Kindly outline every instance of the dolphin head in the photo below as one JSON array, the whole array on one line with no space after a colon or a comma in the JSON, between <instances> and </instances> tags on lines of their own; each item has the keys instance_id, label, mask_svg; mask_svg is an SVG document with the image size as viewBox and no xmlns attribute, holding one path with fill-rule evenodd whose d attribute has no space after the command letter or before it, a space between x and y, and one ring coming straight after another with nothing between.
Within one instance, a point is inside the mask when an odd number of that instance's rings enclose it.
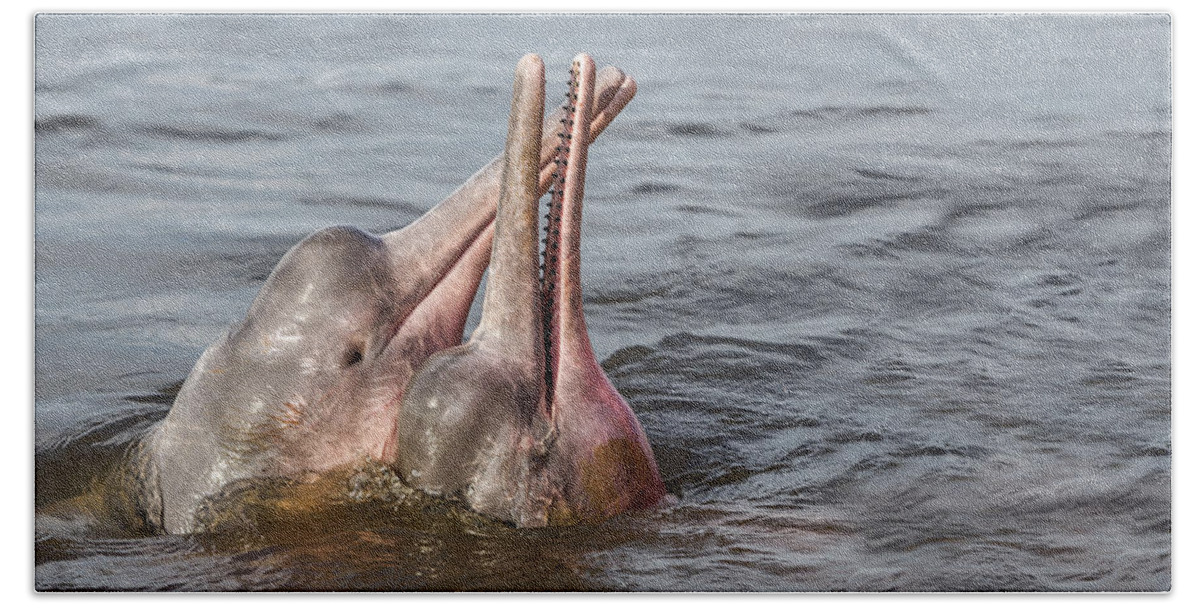
<instances>
[{"instance_id":1,"label":"dolphin head","mask_svg":"<svg viewBox=\"0 0 1200 608\"><path fill-rule=\"evenodd\" d=\"M637 419L595 359L583 316L580 282L580 235L583 191L596 73L591 57L579 55L573 63L565 115L556 126L557 152L544 249L539 253L538 142L542 140L544 69L539 57L530 54L518 64L489 274L480 325L467 343L431 356L413 378L401 406L395 462L397 470L412 485L431 493L457 497L477 511L524 527L601 520L623 511L656 504L666 495L654 457Z\"/></svg>"},{"instance_id":2,"label":"dolphin head","mask_svg":"<svg viewBox=\"0 0 1200 608\"><path fill-rule=\"evenodd\" d=\"M488 259L492 229L489 222L479 231L468 231L457 248L418 258L398 254L397 239L380 238L351 227L324 228L301 241L280 260L243 318L204 352L182 387L169 414L147 439L158 488L157 520L169 532L189 531L197 505L232 481L260 477L301 478L366 459L389 459L399 402L410 376L428 355L461 342L464 322Z\"/></svg>"},{"instance_id":3,"label":"dolphin head","mask_svg":"<svg viewBox=\"0 0 1200 608\"><path fill-rule=\"evenodd\" d=\"M378 237L344 225L323 229L300 241L279 261L243 318L205 351L184 383L167 417L139 444L149 482L142 500L150 524L173 533L192 531L198 506L232 482L263 477L303 478L367 459L395 460L399 408L410 378L430 355L462 343L465 320L491 253L502 166L498 158L422 217L402 229ZM631 82L619 69L607 68L587 137L597 136L629 100ZM555 140L535 143L535 189L545 192L551 179Z\"/></svg>"},{"instance_id":4,"label":"dolphin head","mask_svg":"<svg viewBox=\"0 0 1200 608\"><path fill-rule=\"evenodd\" d=\"M386 240L348 226L320 229L293 247L277 264L243 319L206 351L183 386L164 426L171 434L213 438L219 450L229 451L223 465L253 475L291 476L332 468L361 456L384 459L392 448L388 443L401 394L411 374L429 354L461 342L464 322L487 261L491 226L466 241L463 250L448 252L445 260L427 258L417 261L398 255ZM191 445L192 458L201 446Z\"/></svg>"}]
</instances>

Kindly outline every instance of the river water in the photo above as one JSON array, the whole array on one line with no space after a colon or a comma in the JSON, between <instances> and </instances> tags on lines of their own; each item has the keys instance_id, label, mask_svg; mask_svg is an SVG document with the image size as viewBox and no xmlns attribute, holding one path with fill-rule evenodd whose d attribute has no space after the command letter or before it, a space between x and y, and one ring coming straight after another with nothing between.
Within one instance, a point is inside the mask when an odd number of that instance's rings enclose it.
<instances>
[{"instance_id":1,"label":"river water","mask_svg":"<svg viewBox=\"0 0 1200 608\"><path fill-rule=\"evenodd\" d=\"M350 16L42 15L36 19L36 431L35 584L40 589L1122 590L1165 590L1171 586L1171 21L1164 15L478 16ZM290 514L268 500L300 489L262 487L237 528L194 536L139 537L86 509L87 498L131 444L162 416L201 351L242 314L282 252L316 228L345 223L380 233L409 223L502 149L515 60L530 50L544 55L552 84L580 50L637 77L640 93L592 149L583 242L585 310L598 356L644 426L676 504L592 526L520 531L403 494L334 500L317 513Z\"/></svg>"}]
</instances>

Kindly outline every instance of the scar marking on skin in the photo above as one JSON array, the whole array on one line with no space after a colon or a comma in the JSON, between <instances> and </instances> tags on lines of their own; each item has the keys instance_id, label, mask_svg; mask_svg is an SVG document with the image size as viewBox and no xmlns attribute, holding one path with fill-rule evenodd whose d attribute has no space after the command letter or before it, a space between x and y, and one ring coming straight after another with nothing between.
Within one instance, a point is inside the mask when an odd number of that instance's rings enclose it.
<instances>
[{"instance_id":1,"label":"scar marking on skin","mask_svg":"<svg viewBox=\"0 0 1200 608\"><path fill-rule=\"evenodd\" d=\"M298 426L302 423L304 415L300 405L287 400L282 405L282 411L272 412L270 418L282 426L287 427L294 427Z\"/></svg>"},{"instance_id":2,"label":"scar marking on skin","mask_svg":"<svg viewBox=\"0 0 1200 608\"><path fill-rule=\"evenodd\" d=\"M316 357L303 357L300 361L301 374L306 375L314 375L320 372L321 368Z\"/></svg>"}]
</instances>

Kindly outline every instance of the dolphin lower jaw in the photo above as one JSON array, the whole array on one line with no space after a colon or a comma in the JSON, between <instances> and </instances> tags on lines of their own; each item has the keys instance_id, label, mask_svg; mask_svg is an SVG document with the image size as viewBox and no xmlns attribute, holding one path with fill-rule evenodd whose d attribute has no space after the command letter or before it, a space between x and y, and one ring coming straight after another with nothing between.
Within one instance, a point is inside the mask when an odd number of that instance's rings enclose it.
<instances>
[{"instance_id":1,"label":"dolphin lower jaw","mask_svg":"<svg viewBox=\"0 0 1200 608\"><path fill-rule=\"evenodd\" d=\"M548 411L558 435L559 454L570 454L569 461L556 465L569 470L568 481L573 490L563 496L576 517L599 520L626 509L656 503L665 493L653 456L642 429L629 406L613 386L596 359L587 330L582 301L581 247L584 197L589 138L583 125L590 124L595 67L590 58L581 54L572 64L570 85L563 108L567 113L558 136L563 141L557 166L559 178L551 198L547 224L543 299L546 339L546 388Z\"/></svg>"}]
</instances>

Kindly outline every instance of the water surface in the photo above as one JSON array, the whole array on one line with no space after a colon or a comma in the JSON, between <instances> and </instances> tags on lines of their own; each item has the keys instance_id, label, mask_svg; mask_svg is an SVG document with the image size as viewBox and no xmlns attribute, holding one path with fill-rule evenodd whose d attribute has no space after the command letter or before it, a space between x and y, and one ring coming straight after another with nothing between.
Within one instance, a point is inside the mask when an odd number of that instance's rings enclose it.
<instances>
[{"instance_id":1,"label":"water surface","mask_svg":"<svg viewBox=\"0 0 1200 608\"><path fill-rule=\"evenodd\" d=\"M58 589L1163 590L1170 588L1170 302L1171 23L1167 16L260 16L44 15L36 20L36 587ZM544 55L552 84L579 50L626 69L640 82L638 96L591 151L583 249L585 309L597 355L645 427L676 505L569 529L515 530L406 493L379 471L359 471L339 482L346 491L314 512L290 514L268 506L307 488L265 486L248 489L228 527L203 535L144 537L88 516L80 503L150 425L162 418L200 352L241 316L279 256L308 233L338 223L382 233L409 223L502 149L515 61L529 50Z\"/></svg>"}]
</instances>

